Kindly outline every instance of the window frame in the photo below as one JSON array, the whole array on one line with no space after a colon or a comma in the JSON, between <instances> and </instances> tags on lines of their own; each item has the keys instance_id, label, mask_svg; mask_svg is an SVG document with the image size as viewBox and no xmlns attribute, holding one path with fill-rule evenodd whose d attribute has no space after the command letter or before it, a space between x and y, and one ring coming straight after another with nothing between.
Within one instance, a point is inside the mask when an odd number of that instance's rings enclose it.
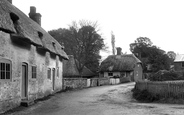
<instances>
[{"instance_id":1,"label":"window frame","mask_svg":"<svg viewBox=\"0 0 184 115\"><path fill-rule=\"evenodd\" d=\"M114 72L108 72L108 74L108 76L113 76L113 75L113 73ZM109 75L110 74L112 74L112 75Z\"/></svg>"},{"instance_id":2,"label":"window frame","mask_svg":"<svg viewBox=\"0 0 184 115\"><path fill-rule=\"evenodd\" d=\"M0 58L0 81L12 81L12 61L8 59L2 58ZM1 63L4 63L5 64L4 69L4 75L5 75L3 80L1 76L2 75L1 71L2 73L1 67ZM6 75L8 74L6 73L9 72L9 78L8 80ZM8 70L7 72L7 65L9 65L9 71Z\"/></svg>"},{"instance_id":3,"label":"window frame","mask_svg":"<svg viewBox=\"0 0 184 115\"><path fill-rule=\"evenodd\" d=\"M36 65L32 65L31 69L32 69L31 74L32 74L32 79L37 79L37 66ZM33 67L36 70L33 72ZM35 77L34 76L35 75ZM34 67L35 67L35 68Z\"/></svg>"},{"instance_id":4,"label":"window frame","mask_svg":"<svg viewBox=\"0 0 184 115\"><path fill-rule=\"evenodd\" d=\"M57 67L56 72L56 77L59 77L59 67Z\"/></svg>"},{"instance_id":5,"label":"window frame","mask_svg":"<svg viewBox=\"0 0 184 115\"><path fill-rule=\"evenodd\" d=\"M47 71L47 79L50 79L51 81L51 75L52 71L51 73L51 68L48 68Z\"/></svg>"}]
</instances>

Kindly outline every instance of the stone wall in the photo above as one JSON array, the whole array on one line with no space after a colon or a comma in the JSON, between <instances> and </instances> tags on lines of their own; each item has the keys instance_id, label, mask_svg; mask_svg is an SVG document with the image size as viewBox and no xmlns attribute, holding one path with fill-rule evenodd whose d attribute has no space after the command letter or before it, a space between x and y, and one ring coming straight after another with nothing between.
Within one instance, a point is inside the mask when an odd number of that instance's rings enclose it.
<instances>
[{"instance_id":1,"label":"stone wall","mask_svg":"<svg viewBox=\"0 0 184 115\"><path fill-rule=\"evenodd\" d=\"M64 78L63 81L63 90L75 89L80 88L94 87L97 86L112 85L118 84L126 82L129 82L127 81L129 80L125 79L120 80L120 78L89 78L91 79L83 78Z\"/></svg>"},{"instance_id":2,"label":"stone wall","mask_svg":"<svg viewBox=\"0 0 184 115\"><path fill-rule=\"evenodd\" d=\"M87 86L87 78L64 78L63 81L63 90L73 89L82 88L86 88Z\"/></svg>"}]
</instances>

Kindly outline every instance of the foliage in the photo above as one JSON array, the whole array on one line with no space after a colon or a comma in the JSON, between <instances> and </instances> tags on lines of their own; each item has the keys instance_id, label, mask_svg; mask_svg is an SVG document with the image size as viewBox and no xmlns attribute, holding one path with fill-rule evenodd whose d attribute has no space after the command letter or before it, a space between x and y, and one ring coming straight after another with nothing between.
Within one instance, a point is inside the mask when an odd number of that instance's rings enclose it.
<instances>
[{"instance_id":1,"label":"foliage","mask_svg":"<svg viewBox=\"0 0 184 115\"><path fill-rule=\"evenodd\" d=\"M73 22L72 25L70 25L68 29L64 28L62 28L55 30L49 31L49 32L60 44L64 44L65 48L65 52L69 55L73 55L74 57L78 62L76 62L77 70L78 68L79 73L81 73L85 65L87 67L94 72L97 71L99 63L99 61L101 57L99 54L99 51L105 49L105 45L103 39L99 33L98 35L97 24L96 22L94 23L87 21L82 20L77 23L78 22Z\"/></svg>"},{"instance_id":2,"label":"foliage","mask_svg":"<svg viewBox=\"0 0 184 115\"><path fill-rule=\"evenodd\" d=\"M168 51L167 54L172 61L174 62L174 61L176 57L176 53L173 51Z\"/></svg>"},{"instance_id":3,"label":"foliage","mask_svg":"<svg viewBox=\"0 0 184 115\"><path fill-rule=\"evenodd\" d=\"M136 100L146 102L151 102L156 101L160 99L158 95L156 96L153 95L146 90L144 90L142 91L135 88L131 91L133 92L133 96Z\"/></svg>"},{"instance_id":4,"label":"foliage","mask_svg":"<svg viewBox=\"0 0 184 115\"><path fill-rule=\"evenodd\" d=\"M149 80L152 81L167 81L180 80L184 80L183 76L179 76L178 73L172 70L170 71L165 70L162 70L158 71L158 72L151 75L150 74Z\"/></svg>"},{"instance_id":5,"label":"foliage","mask_svg":"<svg viewBox=\"0 0 184 115\"><path fill-rule=\"evenodd\" d=\"M171 58L161 49L154 45L153 44L149 38L145 37L140 37L136 39L135 42L130 44L130 51L135 55L142 61L143 67L143 71L146 72L151 71L147 69L147 66L150 65L151 65L151 70L153 72L157 72L157 71L165 69L168 70L170 69L170 65L172 62Z\"/></svg>"}]
</instances>

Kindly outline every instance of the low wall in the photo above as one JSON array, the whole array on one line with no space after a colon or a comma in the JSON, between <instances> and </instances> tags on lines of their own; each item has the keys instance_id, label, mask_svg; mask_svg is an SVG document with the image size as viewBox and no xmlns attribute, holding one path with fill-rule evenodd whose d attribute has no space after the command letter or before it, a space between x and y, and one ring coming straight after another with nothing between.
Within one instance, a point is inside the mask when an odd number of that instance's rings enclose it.
<instances>
[{"instance_id":1,"label":"low wall","mask_svg":"<svg viewBox=\"0 0 184 115\"><path fill-rule=\"evenodd\" d=\"M64 78L63 81L63 89L65 90L66 89L70 89L83 88L87 87L87 78Z\"/></svg>"},{"instance_id":2,"label":"low wall","mask_svg":"<svg viewBox=\"0 0 184 115\"><path fill-rule=\"evenodd\" d=\"M107 85L111 85L120 84L121 82L120 78L89 78L91 79L83 78L64 78L63 81L63 90L72 89L82 88L91 87L100 86ZM126 82L126 80L123 81Z\"/></svg>"},{"instance_id":3,"label":"low wall","mask_svg":"<svg viewBox=\"0 0 184 115\"><path fill-rule=\"evenodd\" d=\"M151 93L151 94L156 96L157 95L161 96L159 97L170 98L183 98L184 100L184 82L183 80L181 81L171 81L157 82L145 81L137 82L135 86L136 89L138 89L142 91L142 90L146 90Z\"/></svg>"}]
</instances>

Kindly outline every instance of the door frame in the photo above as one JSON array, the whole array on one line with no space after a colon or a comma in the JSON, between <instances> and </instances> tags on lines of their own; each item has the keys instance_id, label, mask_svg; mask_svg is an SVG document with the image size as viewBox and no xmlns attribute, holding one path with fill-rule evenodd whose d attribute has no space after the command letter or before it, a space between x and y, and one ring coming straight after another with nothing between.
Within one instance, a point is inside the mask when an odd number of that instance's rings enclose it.
<instances>
[{"instance_id":1,"label":"door frame","mask_svg":"<svg viewBox=\"0 0 184 115\"><path fill-rule=\"evenodd\" d=\"M28 64L25 62L22 63L22 76L21 76L21 97L22 99L26 99L26 100L28 99ZM23 66L25 66L25 75L23 76ZM24 77L24 78L23 78Z\"/></svg>"}]
</instances>

